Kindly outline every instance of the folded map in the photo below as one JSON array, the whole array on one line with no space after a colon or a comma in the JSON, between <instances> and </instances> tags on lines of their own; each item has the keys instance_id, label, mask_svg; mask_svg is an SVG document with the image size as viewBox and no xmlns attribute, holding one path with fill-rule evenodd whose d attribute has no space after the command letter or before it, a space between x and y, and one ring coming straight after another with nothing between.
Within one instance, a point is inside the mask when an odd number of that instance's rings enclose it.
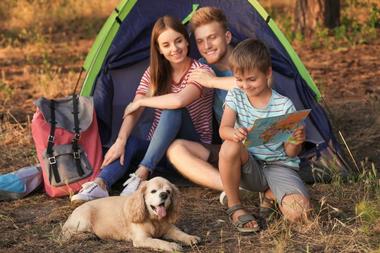
<instances>
[{"instance_id":1,"label":"folded map","mask_svg":"<svg viewBox=\"0 0 380 253\"><path fill-rule=\"evenodd\" d=\"M307 117L311 110L310 109L306 109L291 113L272 117L257 119L254 122L252 130L248 133L247 140L243 143L248 147L253 147L258 146L269 143L278 143L287 141L291 137L292 133L297 127L301 125L305 118Z\"/></svg>"}]
</instances>

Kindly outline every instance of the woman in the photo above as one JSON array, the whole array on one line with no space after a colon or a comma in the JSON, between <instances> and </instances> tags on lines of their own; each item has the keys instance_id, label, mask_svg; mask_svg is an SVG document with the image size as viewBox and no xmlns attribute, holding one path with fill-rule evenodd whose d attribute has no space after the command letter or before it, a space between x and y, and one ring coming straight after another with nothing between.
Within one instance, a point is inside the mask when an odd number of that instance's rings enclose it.
<instances>
[{"instance_id":1,"label":"woman","mask_svg":"<svg viewBox=\"0 0 380 253\"><path fill-rule=\"evenodd\" d=\"M157 20L152 30L150 52L150 65L143 75L134 99L126 108L122 125L117 139L105 155L102 172L94 181L84 184L81 191L72 197L70 201L85 201L108 196L108 189L127 172L132 160L140 160L145 154L136 171L126 183L127 185L121 195L126 195L136 190L140 182L147 179L149 175L164 156L168 147L175 138L179 138L206 143L211 143L212 131L211 121L213 92L197 83L188 81L189 73L198 68L202 68L212 72L210 68L189 57L189 37L185 27L175 18L165 15ZM149 141L141 140L129 135L134 127L145 107L156 108L153 123L148 137Z\"/></svg>"}]
</instances>

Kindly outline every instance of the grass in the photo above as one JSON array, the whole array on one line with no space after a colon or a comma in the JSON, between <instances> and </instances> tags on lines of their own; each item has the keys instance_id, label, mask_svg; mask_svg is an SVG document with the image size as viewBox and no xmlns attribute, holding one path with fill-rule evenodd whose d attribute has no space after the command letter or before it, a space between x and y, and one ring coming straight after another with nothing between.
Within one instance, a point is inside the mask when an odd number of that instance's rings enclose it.
<instances>
[{"instance_id":1,"label":"grass","mask_svg":"<svg viewBox=\"0 0 380 253\"><path fill-rule=\"evenodd\" d=\"M346 182L342 182L339 176L335 176L332 184L317 184L309 186L314 207L309 223L301 225L290 224L281 219L276 220L264 231L256 235L244 236L235 232L218 203L218 193L202 188L181 188L185 201L182 218L179 222L178 226L201 236L204 242L200 245L188 250L194 252L249 252L253 250L267 252L379 252L380 230L380 199L379 164L365 157L369 153L365 150L367 146L375 147L378 134L376 113L379 103L374 94L363 109L361 103L338 105L332 106L338 117L337 121L343 125L343 132L350 136L347 140L361 171ZM51 1L35 0L2 0L0 4L1 31L0 42L0 172L5 173L37 162L30 130L30 123L35 109L31 101L41 96L56 97L67 95L72 91L87 52L102 23L115 6L115 1L55 0ZM59 244L58 238L62 224L74 208L66 199L51 199L39 192L25 199L0 203L0 224L2 228L0 250L38 252L43 248L49 247L52 252L78 252L91 251L108 252L134 251L130 243L109 241L101 241L93 237L75 240L65 244ZM373 38L368 36L365 41L351 42L344 38L357 30L344 30L333 33L321 30L315 36L322 44L316 47L312 58L318 57L325 51L318 48L327 42L326 48L354 47L359 48L366 43L370 44ZM365 24L369 27L377 27L376 10L372 11L367 20L360 10L367 8L372 1L347 1L344 2L345 13L351 15L345 25L354 27L354 21L360 25ZM292 35L290 18L282 27L295 43L307 43L297 31ZM257 211L258 195L245 197L244 201L253 211ZM319 78L324 87L323 93L331 93L327 76L330 72L323 72ZM357 78L344 77L336 79L336 85L342 85L346 82L361 83ZM281 5L281 9L272 9L276 20L281 20L281 11L289 5ZM367 116L356 120L361 121L358 125L348 116L355 114ZM376 86L376 79L372 78L370 86ZM276 1L268 1L274 5ZM356 71L361 70L358 65Z\"/></svg>"},{"instance_id":2,"label":"grass","mask_svg":"<svg viewBox=\"0 0 380 253\"><path fill-rule=\"evenodd\" d=\"M45 43L54 39L58 40L68 36L74 39L93 38L99 30L105 19L112 11L118 1L114 0L109 1L95 0L88 1L84 0L19 0L15 1L9 0L0 1L0 18L5 21L0 24L0 31L2 31L0 39L0 45L8 45L19 46L25 43Z\"/></svg>"}]
</instances>

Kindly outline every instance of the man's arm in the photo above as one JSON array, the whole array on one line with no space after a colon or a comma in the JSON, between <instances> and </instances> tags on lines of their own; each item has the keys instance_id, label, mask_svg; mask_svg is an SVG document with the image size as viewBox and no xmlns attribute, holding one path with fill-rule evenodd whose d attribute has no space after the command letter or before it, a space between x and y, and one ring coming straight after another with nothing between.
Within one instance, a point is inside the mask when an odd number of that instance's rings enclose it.
<instances>
[{"instance_id":1,"label":"man's arm","mask_svg":"<svg viewBox=\"0 0 380 253\"><path fill-rule=\"evenodd\" d=\"M195 69L189 76L189 80L200 84L205 87L211 88L215 88L219 89L228 90L234 87L235 85L235 78L231 76L229 77L218 77L214 75L208 71L203 69Z\"/></svg>"}]
</instances>

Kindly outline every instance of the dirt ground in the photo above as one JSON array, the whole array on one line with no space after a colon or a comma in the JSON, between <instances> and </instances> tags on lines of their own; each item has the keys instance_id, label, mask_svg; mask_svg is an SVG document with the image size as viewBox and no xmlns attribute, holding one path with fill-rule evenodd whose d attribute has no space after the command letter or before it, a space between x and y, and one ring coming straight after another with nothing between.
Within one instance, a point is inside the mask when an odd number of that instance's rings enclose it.
<instances>
[{"instance_id":1,"label":"dirt ground","mask_svg":"<svg viewBox=\"0 0 380 253\"><path fill-rule=\"evenodd\" d=\"M178 223L179 227L188 232L202 237L202 243L194 248L186 247L185 252L367 252L379 249L380 239L380 228L376 228L376 224L368 225L355 214L355 204L364 199L374 199L373 191L368 190L368 185L360 182L350 182L346 184L317 184L309 186L315 210L312 215L312 222L303 226L288 224L280 219L269 225L267 229L255 235L241 235L233 229L218 201L218 193L210 190L194 186L179 187L183 195L182 215ZM350 48L330 51L326 49L313 49L305 43L294 47L323 93L331 119L336 131L341 131L360 169L375 167L379 171L380 163L380 39L368 45L361 45ZM5 173L36 162L29 128L34 109L32 101L45 93L45 84L50 82L49 95L56 96L67 94L73 87L79 70L87 51L91 44L92 40L81 40L74 42L56 42L50 46L14 48L9 47L0 49L0 121L1 125L0 164L0 173ZM48 198L41 189L24 199L0 203L0 252L151 252L146 249L133 249L131 242L103 241L91 235L74 239L68 243L61 243L58 238L61 227L75 206L71 205L68 198ZM243 198L253 211L257 211L258 195L253 195Z\"/></svg>"}]
</instances>

